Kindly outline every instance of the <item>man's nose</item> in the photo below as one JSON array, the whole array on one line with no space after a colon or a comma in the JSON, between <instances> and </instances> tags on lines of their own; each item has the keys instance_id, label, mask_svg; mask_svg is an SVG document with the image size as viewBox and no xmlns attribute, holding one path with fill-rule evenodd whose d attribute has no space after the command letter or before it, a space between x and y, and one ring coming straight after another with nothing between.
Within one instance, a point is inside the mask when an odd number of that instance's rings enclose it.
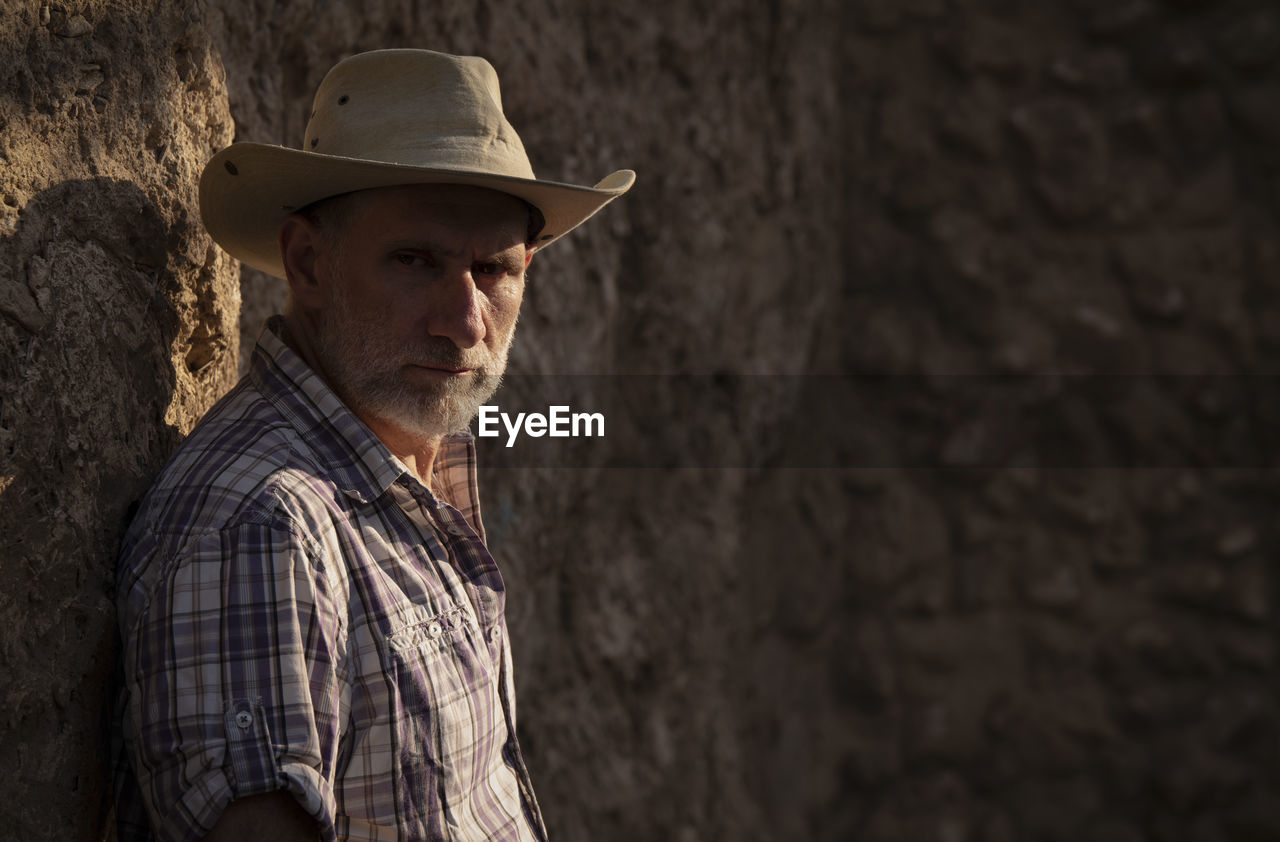
<instances>
[{"instance_id":1,"label":"man's nose","mask_svg":"<svg viewBox=\"0 0 1280 842\"><path fill-rule=\"evenodd\" d=\"M432 287L427 324L430 335L447 337L462 349L469 348L484 340L485 332L480 292L477 288L469 267L452 271L439 277Z\"/></svg>"}]
</instances>

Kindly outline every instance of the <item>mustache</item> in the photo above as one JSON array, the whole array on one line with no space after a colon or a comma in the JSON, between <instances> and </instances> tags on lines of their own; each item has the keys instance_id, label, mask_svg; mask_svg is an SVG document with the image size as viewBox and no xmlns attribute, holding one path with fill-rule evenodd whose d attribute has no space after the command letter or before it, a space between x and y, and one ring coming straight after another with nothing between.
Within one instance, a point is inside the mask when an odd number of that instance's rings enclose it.
<instances>
[{"instance_id":1,"label":"mustache","mask_svg":"<svg viewBox=\"0 0 1280 842\"><path fill-rule=\"evenodd\" d=\"M426 343L416 343L407 350L407 356L414 363L456 369L471 369L484 370L491 361L491 354L482 346L467 350L458 348L450 339L439 337Z\"/></svg>"}]
</instances>

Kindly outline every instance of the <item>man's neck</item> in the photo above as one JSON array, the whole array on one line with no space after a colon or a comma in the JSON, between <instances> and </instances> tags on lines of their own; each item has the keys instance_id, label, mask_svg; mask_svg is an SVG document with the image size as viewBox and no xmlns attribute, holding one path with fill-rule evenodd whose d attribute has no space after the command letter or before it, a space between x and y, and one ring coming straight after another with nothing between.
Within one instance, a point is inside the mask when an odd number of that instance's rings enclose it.
<instances>
[{"instance_id":1,"label":"man's neck","mask_svg":"<svg viewBox=\"0 0 1280 842\"><path fill-rule=\"evenodd\" d=\"M357 415L396 457L400 459L433 494L437 491L432 485L432 477L435 458L439 450L443 437L439 436L428 439L416 434L407 433L395 426L376 418L366 417L357 412Z\"/></svg>"}]
</instances>

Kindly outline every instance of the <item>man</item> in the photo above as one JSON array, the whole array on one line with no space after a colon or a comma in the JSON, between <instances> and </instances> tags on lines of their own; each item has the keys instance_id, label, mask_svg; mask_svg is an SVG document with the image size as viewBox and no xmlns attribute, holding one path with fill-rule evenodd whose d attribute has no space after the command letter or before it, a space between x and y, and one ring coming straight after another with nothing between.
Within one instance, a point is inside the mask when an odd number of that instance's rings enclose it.
<instances>
[{"instance_id":1,"label":"man","mask_svg":"<svg viewBox=\"0 0 1280 842\"><path fill-rule=\"evenodd\" d=\"M124 679L122 729L136 783L121 786L121 836L139 829L169 839L545 839L545 832L518 743L502 578L483 540L469 421L498 385L515 328L527 267L534 253L629 189L635 174L621 170L591 188L535 180L519 138L502 113L497 76L485 60L414 50L387 50L353 56L331 70L318 90L302 150L236 143L213 158L200 180L201 213L211 235L234 256L288 281L289 303L262 331L248 376L203 418L144 498L123 543L118 580ZM130 829L128 794L140 794L146 818Z\"/></svg>"}]
</instances>

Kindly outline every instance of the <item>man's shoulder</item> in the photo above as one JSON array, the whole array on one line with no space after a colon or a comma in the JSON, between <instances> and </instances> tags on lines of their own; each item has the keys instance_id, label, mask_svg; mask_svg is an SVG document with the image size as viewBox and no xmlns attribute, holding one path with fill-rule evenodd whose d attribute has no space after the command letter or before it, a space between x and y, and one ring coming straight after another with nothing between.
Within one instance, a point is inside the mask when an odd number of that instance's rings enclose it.
<instances>
[{"instance_id":1,"label":"man's shoulder","mask_svg":"<svg viewBox=\"0 0 1280 842\"><path fill-rule=\"evenodd\" d=\"M242 521L277 517L310 502L320 506L335 494L335 486L328 476L325 466L282 410L246 379L209 410L171 457L139 505L130 532L145 529L156 534L187 535L226 528Z\"/></svg>"}]
</instances>

